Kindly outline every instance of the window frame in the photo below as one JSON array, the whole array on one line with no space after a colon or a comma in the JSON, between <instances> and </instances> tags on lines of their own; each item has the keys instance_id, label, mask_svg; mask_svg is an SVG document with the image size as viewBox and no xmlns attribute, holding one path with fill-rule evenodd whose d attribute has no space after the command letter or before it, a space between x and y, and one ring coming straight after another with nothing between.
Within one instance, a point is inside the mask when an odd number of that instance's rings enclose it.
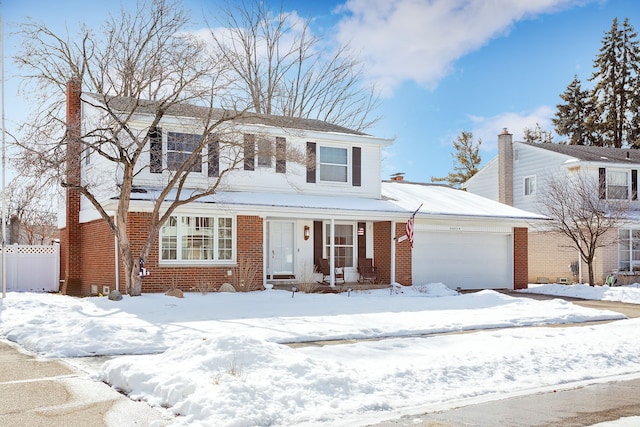
<instances>
[{"instance_id":1,"label":"window frame","mask_svg":"<svg viewBox=\"0 0 640 427\"><path fill-rule=\"evenodd\" d=\"M318 181L323 183L342 184L350 184L350 173L352 169L350 151L348 147L339 147L319 144L317 150L317 163L316 168L318 172ZM323 162L323 150L339 150L344 151L345 157L345 164L328 161ZM327 168L344 168L344 180L336 180L323 178L323 169Z\"/></svg>"},{"instance_id":2,"label":"window frame","mask_svg":"<svg viewBox=\"0 0 640 427\"><path fill-rule=\"evenodd\" d=\"M161 228L159 232L158 245L158 259L160 265L224 265L235 264L237 253L237 235L236 216L220 215L182 214L174 214L169 217L166 222ZM185 249L196 249L184 245L184 243L195 242L199 239L189 240L188 230L183 227L183 218L188 218L193 219L195 230L200 229L197 225L203 217L207 219L212 223L210 236L212 243L211 252L212 258L184 259L183 256ZM165 258L164 251L175 250L175 259ZM223 234L220 233L221 229L220 219L231 224L223 228L229 231ZM171 241L168 240L172 233L168 233L168 227L175 227L175 238ZM230 258L220 258L220 250L230 251ZM230 241L230 243L224 245L220 245L224 241ZM172 219L175 219L175 225L170 226ZM173 242L173 247L169 246Z\"/></svg>"},{"instance_id":3,"label":"window frame","mask_svg":"<svg viewBox=\"0 0 640 427\"><path fill-rule=\"evenodd\" d=\"M609 200L629 200L631 192L631 176L630 170L622 169L611 169L607 168L606 171L605 183L606 199ZM616 174L624 174L626 178L626 182L625 186L621 185L614 185L610 184L610 178ZM612 197L611 192L612 187L620 189L625 188L625 197Z\"/></svg>"},{"instance_id":4,"label":"window frame","mask_svg":"<svg viewBox=\"0 0 640 427\"><path fill-rule=\"evenodd\" d=\"M179 164L170 160L170 154L174 154L188 158L199 145L202 135L192 133L172 131L166 131L166 148L164 157L166 162L166 169L169 171L174 172L181 167L184 162L180 163ZM204 171L202 165L202 149L199 158L200 156L200 161L195 162L191 169L191 173L203 174ZM185 142L179 141L172 141L173 135L190 136L192 140ZM176 148L170 149L170 144L182 144L181 150ZM193 144L193 147L186 147L192 149L189 151L185 149L185 144L190 143Z\"/></svg>"},{"instance_id":5,"label":"window frame","mask_svg":"<svg viewBox=\"0 0 640 427\"><path fill-rule=\"evenodd\" d=\"M334 228L341 226L347 226L351 227L351 237L350 235L351 243L349 244L341 244L335 242L335 234L334 237L334 248L336 261L340 258L345 258L338 253L340 248L351 248L351 265L342 265L338 262L334 263L336 267L343 267L347 269L356 269L357 249L358 249L357 230L357 223L353 222L334 222ZM323 253L323 258L329 259L330 255L330 229L331 223L324 220L323 225L322 247Z\"/></svg>"},{"instance_id":6,"label":"window frame","mask_svg":"<svg viewBox=\"0 0 640 427\"><path fill-rule=\"evenodd\" d=\"M525 176L523 179L523 193L524 197L535 196L537 188L536 177L536 175L528 175L530 176Z\"/></svg>"}]
</instances>

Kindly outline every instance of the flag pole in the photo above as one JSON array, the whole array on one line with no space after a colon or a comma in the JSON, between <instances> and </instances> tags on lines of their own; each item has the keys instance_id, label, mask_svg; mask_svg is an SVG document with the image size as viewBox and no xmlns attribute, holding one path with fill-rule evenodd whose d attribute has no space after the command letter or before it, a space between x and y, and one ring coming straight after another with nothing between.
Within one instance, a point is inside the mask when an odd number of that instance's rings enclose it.
<instances>
[{"instance_id":1,"label":"flag pole","mask_svg":"<svg viewBox=\"0 0 640 427\"><path fill-rule=\"evenodd\" d=\"M419 207L415 210L411 216L414 217L415 217L416 214L420 209L423 205L425 203L421 203Z\"/></svg>"}]
</instances>

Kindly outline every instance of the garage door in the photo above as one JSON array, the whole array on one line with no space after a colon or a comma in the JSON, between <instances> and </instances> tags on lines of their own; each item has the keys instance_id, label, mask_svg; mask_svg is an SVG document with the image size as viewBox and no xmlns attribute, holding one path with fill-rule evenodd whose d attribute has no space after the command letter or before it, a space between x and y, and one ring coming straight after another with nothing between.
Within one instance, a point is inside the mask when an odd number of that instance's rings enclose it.
<instances>
[{"instance_id":1,"label":"garage door","mask_svg":"<svg viewBox=\"0 0 640 427\"><path fill-rule=\"evenodd\" d=\"M415 231L412 265L413 285L441 282L453 289L460 287L464 289L490 289L513 288L513 264L512 235L504 233L455 232L433 231Z\"/></svg>"}]
</instances>

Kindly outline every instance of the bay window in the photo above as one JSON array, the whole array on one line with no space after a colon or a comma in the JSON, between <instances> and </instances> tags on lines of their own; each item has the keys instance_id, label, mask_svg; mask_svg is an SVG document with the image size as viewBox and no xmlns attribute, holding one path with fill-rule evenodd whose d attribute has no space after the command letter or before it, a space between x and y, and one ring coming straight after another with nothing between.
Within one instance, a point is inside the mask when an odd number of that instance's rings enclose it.
<instances>
[{"instance_id":1,"label":"bay window","mask_svg":"<svg viewBox=\"0 0 640 427\"><path fill-rule=\"evenodd\" d=\"M234 259L234 249L233 217L187 216L175 215L170 217L161 229L160 246L160 261L183 261L187 262L196 261L205 262L230 261Z\"/></svg>"}]
</instances>

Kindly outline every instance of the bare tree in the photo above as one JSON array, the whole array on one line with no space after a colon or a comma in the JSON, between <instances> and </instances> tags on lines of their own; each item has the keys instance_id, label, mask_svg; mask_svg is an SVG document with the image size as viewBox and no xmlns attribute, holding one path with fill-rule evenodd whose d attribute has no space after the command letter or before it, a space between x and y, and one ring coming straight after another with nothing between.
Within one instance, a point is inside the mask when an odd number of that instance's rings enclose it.
<instances>
[{"instance_id":1,"label":"bare tree","mask_svg":"<svg viewBox=\"0 0 640 427\"><path fill-rule=\"evenodd\" d=\"M217 22L225 30L212 30L211 35L224 61L229 65L227 77L233 81L236 92L244 94L252 108L258 113L275 114L291 117L318 119L362 132L371 126L380 118L371 115L380 102L373 87L365 88L361 63L348 53L346 45L334 48L324 45L323 39L313 35L309 27L309 21L291 13L273 13L266 2L259 0L247 0L228 4L219 10Z\"/></svg>"},{"instance_id":2,"label":"bare tree","mask_svg":"<svg viewBox=\"0 0 640 427\"><path fill-rule=\"evenodd\" d=\"M127 292L133 296L141 294L142 284L138 260L147 258L161 227L178 207L215 193L222 178L243 161L242 143L224 133L233 131L232 121L246 117L245 110L228 90L228 81L220 82L226 63L217 60L199 39L184 30L190 20L177 0L141 0L133 12L122 11L119 16L109 18L98 33L84 26L76 37L56 34L44 25L30 22L22 26L23 49L16 59L26 72L40 104L21 139L23 166L49 175L69 191L78 192L92 204L118 240L119 251L126 273ZM158 171L164 180L154 199L145 240L133 248L127 229L130 204L135 178L144 170L164 168ZM188 117L199 122L194 131L200 136L190 143L190 152L164 167L153 147L160 121L167 115ZM72 90L81 90L86 94L79 101L101 112L99 118L79 126L79 117L65 123L64 97L68 87ZM197 188L187 186L187 178L208 157L203 155L214 139L219 143L220 171ZM102 164L109 163L114 172L112 176L79 174L81 155L84 162L96 156ZM149 118L150 125L140 126L140 116Z\"/></svg>"},{"instance_id":3,"label":"bare tree","mask_svg":"<svg viewBox=\"0 0 640 427\"><path fill-rule=\"evenodd\" d=\"M58 236L57 220L56 191L49 185L45 185L37 179L25 176L21 174L10 182L6 189L9 208L9 216L20 225L16 238L18 243L32 245L40 245L51 244Z\"/></svg>"},{"instance_id":4,"label":"bare tree","mask_svg":"<svg viewBox=\"0 0 640 427\"><path fill-rule=\"evenodd\" d=\"M600 185L599 180L592 177L583 172L567 172L566 175L550 177L545 183L547 187L546 196L540 202L541 213L553 219L549 225L548 231L561 233L570 239L572 243L570 247L575 248L588 267L588 279L591 286L595 285L593 268L593 264L597 249L612 245L618 238L611 238L611 232L615 231L626 217L629 210L628 194L607 195Z\"/></svg>"}]
</instances>

